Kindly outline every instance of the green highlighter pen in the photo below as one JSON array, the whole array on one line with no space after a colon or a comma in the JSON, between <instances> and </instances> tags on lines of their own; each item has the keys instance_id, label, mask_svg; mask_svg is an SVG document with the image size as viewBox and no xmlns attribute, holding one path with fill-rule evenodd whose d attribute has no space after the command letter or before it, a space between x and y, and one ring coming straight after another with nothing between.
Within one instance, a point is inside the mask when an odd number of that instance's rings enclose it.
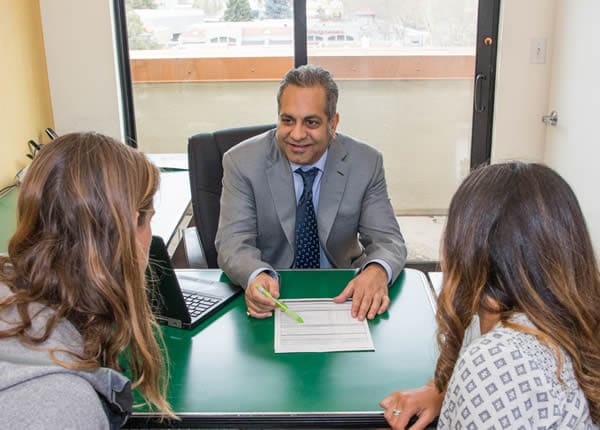
<instances>
[{"instance_id":1,"label":"green highlighter pen","mask_svg":"<svg viewBox=\"0 0 600 430\"><path fill-rule=\"evenodd\" d=\"M254 287L262 294L266 297L274 301L274 302L279 308L290 316L299 323L304 323L303 319L296 313L290 309L283 303L276 299L265 289L261 285L255 284Z\"/></svg>"}]
</instances>

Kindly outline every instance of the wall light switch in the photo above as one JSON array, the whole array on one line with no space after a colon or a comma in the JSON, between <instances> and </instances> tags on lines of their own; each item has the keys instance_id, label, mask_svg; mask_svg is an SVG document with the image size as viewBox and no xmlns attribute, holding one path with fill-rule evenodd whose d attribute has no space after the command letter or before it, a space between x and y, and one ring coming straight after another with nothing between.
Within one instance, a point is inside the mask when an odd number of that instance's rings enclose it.
<instances>
[{"instance_id":1,"label":"wall light switch","mask_svg":"<svg viewBox=\"0 0 600 430\"><path fill-rule=\"evenodd\" d=\"M530 64L544 64L546 61L546 38L535 38L531 40L530 51Z\"/></svg>"}]
</instances>

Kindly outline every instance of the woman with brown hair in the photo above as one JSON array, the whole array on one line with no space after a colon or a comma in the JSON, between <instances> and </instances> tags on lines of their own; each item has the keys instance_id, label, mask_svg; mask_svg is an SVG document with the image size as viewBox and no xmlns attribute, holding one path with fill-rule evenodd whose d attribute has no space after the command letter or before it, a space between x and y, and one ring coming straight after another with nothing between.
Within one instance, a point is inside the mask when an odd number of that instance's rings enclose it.
<instances>
[{"instance_id":1,"label":"woman with brown hair","mask_svg":"<svg viewBox=\"0 0 600 430\"><path fill-rule=\"evenodd\" d=\"M131 383L121 372L126 369L147 403L168 416L173 416L165 397L166 379L160 349L155 339L156 327L146 295L144 275L151 236L150 220L153 214L153 197L159 185L159 172L142 154L108 137L92 133L61 136L43 147L32 163L19 192L17 229L9 244L8 256L0 256L0 420L6 428L99 428L118 427L124 423L132 407Z\"/></svg>"},{"instance_id":2,"label":"woman with brown hair","mask_svg":"<svg viewBox=\"0 0 600 430\"><path fill-rule=\"evenodd\" d=\"M443 284L437 310L439 356L433 382L420 390L397 392L382 401L386 418L394 429L404 428L413 414L420 418L412 428L423 428L439 413L438 428L562 428L597 429L600 422L600 275L585 221L574 193L566 182L550 168L538 164L506 163L481 168L471 173L461 185L452 199L442 245ZM477 317L481 336L469 342L466 333Z\"/></svg>"}]
</instances>

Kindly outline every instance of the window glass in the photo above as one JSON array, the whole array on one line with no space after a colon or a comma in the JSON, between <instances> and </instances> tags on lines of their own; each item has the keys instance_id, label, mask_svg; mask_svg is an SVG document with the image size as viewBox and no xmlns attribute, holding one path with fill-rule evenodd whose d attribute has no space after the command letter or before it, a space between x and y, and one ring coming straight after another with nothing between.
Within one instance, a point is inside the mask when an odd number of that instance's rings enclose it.
<instances>
[{"instance_id":1,"label":"window glass","mask_svg":"<svg viewBox=\"0 0 600 430\"><path fill-rule=\"evenodd\" d=\"M460 181L469 172L477 10L477 0L306 0L308 62L322 65L333 73L340 86L339 110L341 118L338 130L371 144L383 152L389 191L397 214L441 214L446 212L449 200ZM276 92L279 80L294 64L294 30L292 0L125 0L138 146L144 151L154 153L186 152L187 138L193 134L238 126L276 122Z\"/></svg>"},{"instance_id":2,"label":"window glass","mask_svg":"<svg viewBox=\"0 0 600 430\"><path fill-rule=\"evenodd\" d=\"M363 140L379 149L383 153L389 192L397 214L442 214L446 212L451 197L459 183L469 170L472 117L473 77L475 66L475 45L477 25L477 0L307 0L308 56L310 63L319 64L332 72L340 87L339 113L340 117L339 131Z\"/></svg>"},{"instance_id":3,"label":"window glass","mask_svg":"<svg viewBox=\"0 0 600 430\"><path fill-rule=\"evenodd\" d=\"M279 81L285 72L293 67L293 45L292 2L284 0L125 0L138 148L148 153L186 152L187 140L192 134L245 125L272 123L276 121L276 92Z\"/></svg>"}]
</instances>

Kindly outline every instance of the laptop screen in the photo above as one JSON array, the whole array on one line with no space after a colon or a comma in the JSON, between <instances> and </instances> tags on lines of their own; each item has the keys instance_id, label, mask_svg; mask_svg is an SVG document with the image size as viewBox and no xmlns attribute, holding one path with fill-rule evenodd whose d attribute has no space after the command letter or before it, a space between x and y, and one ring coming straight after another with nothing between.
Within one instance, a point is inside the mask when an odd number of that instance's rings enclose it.
<instances>
[{"instance_id":1,"label":"laptop screen","mask_svg":"<svg viewBox=\"0 0 600 430\"><path fill-rule=\"evenodd\" d=\"M215 270L199 269L173 269L164 241L159 236L153 236L149 254L149 263L147 271L148 296L156 318L161 323L180 328L191 328L195 327L236 296L241 293L242 289L213 278ZM213 273L212 277L207 274Z\"/></svg>"}]
</instances>

